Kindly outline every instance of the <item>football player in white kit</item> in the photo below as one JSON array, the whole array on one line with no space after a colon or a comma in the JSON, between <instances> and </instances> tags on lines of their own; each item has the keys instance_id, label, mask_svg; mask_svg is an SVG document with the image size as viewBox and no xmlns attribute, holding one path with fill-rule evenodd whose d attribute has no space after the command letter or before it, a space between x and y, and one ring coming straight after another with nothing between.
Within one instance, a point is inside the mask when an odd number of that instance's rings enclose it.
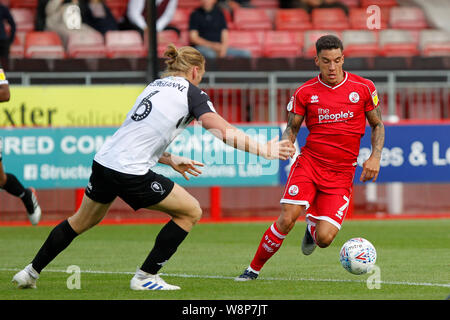
<instances>
[{"instance_id":1,"label":"football player in white kit","mask_svg":"<svg viewBox=\"0 0 450 320\"><path fill-rule=\"evenodd\" d=\"M151 168L158 162L169 165L188 179L187 173L196 176L202 173L199 169L203 164L193 160L169 154L165 150L173 139L195 118L214 135L235 148L271 159L286 159L295 153L295 149L291 141L274 139L265 144L260 144L230 124L216 113L208 95L197 87L205 71L205 58L193 47L182 47L178 49L171 44L165 53L167 67L163 78L150 83L139 96L124 122L111 138L107 140L94 157L92 172L81 206L77 212L54 228L32 262L14 276L13 280L19 288L35 288L40 271L69 245L74 238L100 222L117 196L121 198L134 209L145 208L162 211L173 217L161 230L157 236L153 247L143 264L136 272L130 283L131 290L178 290L178 286L167 284L157 273L174 253L192 228L201 217L202 211L198 201L183 188L169 179L152 171Z\"/></svg>"}]
</instances>

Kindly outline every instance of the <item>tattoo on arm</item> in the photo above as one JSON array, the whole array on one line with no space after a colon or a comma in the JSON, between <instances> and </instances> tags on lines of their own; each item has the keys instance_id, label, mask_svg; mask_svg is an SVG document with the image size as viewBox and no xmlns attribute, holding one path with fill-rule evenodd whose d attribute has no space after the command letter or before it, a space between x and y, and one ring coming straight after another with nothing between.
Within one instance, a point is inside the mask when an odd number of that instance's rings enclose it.
<instances>
[{"instance_id":1,"label":"tattoo on arm","mask_svg":"<svg viewBox=\"0 0 450 320\"><path fill-rule=\"evenodd\" d=\"M382 150L384 145L385 136L385 132L384 125L382 121L381 112L380 107L379 107L366 113L366 117L372 129L371 138L372 151L372 155L376 156L381 157Z\"/></svg>"},{"instance_id":2,"label":"tattoo on arm","mask_svg":"<svg viewBox=\"0 0 450 320\"><path fill-rule=\"evenodd\" d=\"M287 126L284 132L283 132L281 140L287 139L291 141L293 143L295 143L299 130L304 119L304 116L290 112L289 111Z\"/></svg>"}]
</instances>

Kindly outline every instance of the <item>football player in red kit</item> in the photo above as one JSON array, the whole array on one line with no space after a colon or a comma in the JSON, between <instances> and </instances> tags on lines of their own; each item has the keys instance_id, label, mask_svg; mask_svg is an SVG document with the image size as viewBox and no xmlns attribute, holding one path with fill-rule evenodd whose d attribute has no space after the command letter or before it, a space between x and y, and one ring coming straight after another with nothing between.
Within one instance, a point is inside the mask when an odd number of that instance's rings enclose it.
<instances>
[{"instance_id":1,"label":"football player in red kit","mask_svg":"<svg viewBox=\"0 0 450 320\"><path fill-rule=\"evenodd\" d=\"M304 119L309 130L305 145L301 149L301 153L292 165L284 193L281 200L282 211L278 219L265 232L255 255L248 268L235 280L240 281L255 280L266 261L279 249L285 237L294 226L299 215L306 215L307 226L302 244L302 252L306 255L312 254L316 246L324 248L330 245L339 231L348 209L361 138L364 134L367 119L372 130L371 135L372 152L368 160L364 162L360 181L376 181L379 172L381 155L384 142L385 132L378 103L377 91L372 81L350 73L343 70L344 57L343 52L343 45L340 39L329 34L320 38L316 43L316 51L315 64L320 68L320 74L302 85L296 90L287 107L289 113L287 126L282 139L289 139L294 142Z\"/></svg>"}]
</instances>

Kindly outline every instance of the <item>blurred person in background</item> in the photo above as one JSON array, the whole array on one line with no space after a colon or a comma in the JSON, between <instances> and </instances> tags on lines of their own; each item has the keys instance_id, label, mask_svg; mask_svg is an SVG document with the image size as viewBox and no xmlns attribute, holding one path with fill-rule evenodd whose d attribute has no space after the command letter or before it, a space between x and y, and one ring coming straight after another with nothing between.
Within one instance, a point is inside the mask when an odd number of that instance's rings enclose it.
<instances>
[{"instance_id":1,"label":"blurred person in background","mask_svg":"<svg viewBox=\"0 0 450 320\"><path fill-rule=\"evenodd\" d=\"M39 205L33 188L25 188L20 182L14 174L5 172L2 161L2 152L3 142L0 136L0 188L12 195L19 198L23 203L26 209L28 217L32 225L37 225L41 218L41 209ZM0 67L0 102L7 102L10 98L10 94L9 83L1 66Z\"/></svg>"},{"instance_id":2,"label":"blurred person in background","mask_svg":"<svg viewBox=\"0 0 450 320\"><path fill-rule=\"evenodd\" d=\"M231 11L232 11L238 8L243 7L249 8L253 7L250 0L218 0L218 2L219 6L220 6Z\"/></svg>"},{"instance_id":3,"label":"blurred person in background","mask_svg":"<svg viewBox=\"0 0 450 320\"><path fill-rule=\"evenodd\" d=\"M130 29L139 31L143 37L147 38L145 35L147 31L147 26L145 13L146 11L147 0L129 0L125 17L120 24L120 28L124 30L128 30ZM163 30L175 30L180 36L180 29L170 25L178 5L178 0L156 0L156 31L159 32Z\"/></svg>"},{"instance_id":4,"label":"blurred person in background","mask_svg":"<svg viewBox=\"0 0 450 320\"><path fill-rule=\"evenodd\" d=\"M292 8L292 0L280 0L278 1L279 3L279 8L285 9L288 8Z\"/></svg>"},{"instance_id":5,"label":"blurred person in background","mask_svg":"<svg viewBox=\"0 0 450 320\"><path fill-rule=\"evenodd\" d=\"M1 20L0 27L0 56L1 64L6 66L8 64L9 54L10 47L14 40L16 32L16 25L8 7L0 3L0 22ZM5 25L5 21L10 27L9 34L6 32Z\"/></svg>"},{"instance_id":6,"label":"blurred person in background","mask_svg":"<svg viewBox=\"0 0 450 320\"><path fill-rule=\"evenodd\" d=\"M201 0L201 7L198 8L191 13L189 21L189 37L191 44L207 58L211 59L227 57L251 58L251 53L246 50L234 48L228 46L228 39L229 35L226 20L221 8L217 4L217 0Z\"/></svg>"},{"instance_id":7,"label":"blurred person in background","mask_svg":"<svg viewBox=\"0 0 450 320\"><path fill-rule=\"evenodd\" d=\"M101 33L104 34L109 31L118 30L118 25L116 20L104 0L80 0L80 7L82 20L87 24Z\"/></svg>"},{"instance_id":8,"label":"blurred person in background","mask_svg":"<svg viewBox=\"0 0 450 320\"><path fill-rule=\"evenodd\" d=\"M338 8L342 9L345 13L347 16L349 13L349 9L347 5L338 0L323 0L321 6L320 4L319 8Z\"/></svg>"},{"instance_id":9,"label":"blurred person in background","mask_svg":"<svg viewBox=\"0 0 450 320\"><path fill-rule=\"evenodd\" d=\"M95 29L83 22L80 8L78 0L49 0L45 8L46 14L46 30L56 32L60 37L64 45L67 46L68 38L71 33L85 32L83 33L92 32L97 32Z\"/></svg>"},{"instance_id":10,"label":"blurred person in background","mask_svg":"<svg viewBox=\"0 0 450 320\"><path fill-rule=\"evenodd\" d=\"M309 13L311 13L313 9L318 8L322 4L323 0L291 0L289 1L285 1L288 3L284 4L289 8L300 8L305 10Z\"/></svg>"},{"instance_id":11,"label":"blurred person in background","mask_svg":"<svg viewBox=\"0 0 450 320\"><path fill-rule=\"evenodd\" d=\"M38 0L37 7L36 6L35 26L35 30L38 31L44 31L46 26L46 7L49 0Z\"/></svg>"},{"instance_id":12,"label":"blurred person in background","mask_svg":"<svg viewBox=\"0 0 450 320\"><path fill-rule=\"evenodd\" d=\"M236 9L241 8L253 8L251 1L245 0L218 0L218 6L223 9L226 10L226 13L229 13L231 18L233 18L234 12Z\"/></svg>"}]
</instances>

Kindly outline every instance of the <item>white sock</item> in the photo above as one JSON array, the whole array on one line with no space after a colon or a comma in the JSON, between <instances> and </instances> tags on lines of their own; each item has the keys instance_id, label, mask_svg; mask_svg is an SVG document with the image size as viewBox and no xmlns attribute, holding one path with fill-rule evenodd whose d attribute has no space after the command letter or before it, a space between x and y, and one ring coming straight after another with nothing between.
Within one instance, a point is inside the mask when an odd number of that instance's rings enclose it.
<instances>
[{"instance_id":1,"label":"white sock","mask_svg":"<svg viewBox=\"0 0 450 320\"><path fill-rule=\"evenodd\" d=\"M32 278L37 279L39 278L39 274L32 266L32 264L30 264L25 267L26 272L32 277Z\"/></svg>"}]
</instances>

